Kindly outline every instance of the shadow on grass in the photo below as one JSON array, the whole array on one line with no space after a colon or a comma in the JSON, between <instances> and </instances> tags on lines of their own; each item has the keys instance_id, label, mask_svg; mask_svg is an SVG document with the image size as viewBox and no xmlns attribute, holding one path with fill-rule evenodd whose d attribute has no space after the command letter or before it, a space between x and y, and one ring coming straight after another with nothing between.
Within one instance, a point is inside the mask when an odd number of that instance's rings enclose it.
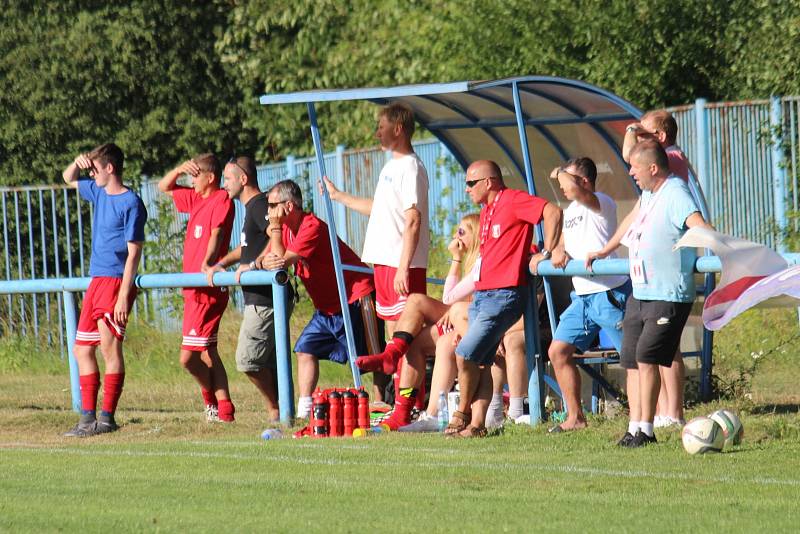
<instances>
[{"instance_id":1,"label":"shadow on grass","mask_svg":"<svg viewBox=\"0 0 800 534\"><path fill-rule=\"evenodd\" d=\"M800 404L794 403L788 403L784 404L768 404L757 406L750 410L753 415L767 415L774 414L772 415L795 414L800 413Z\"/></svg>"}]
</instances>

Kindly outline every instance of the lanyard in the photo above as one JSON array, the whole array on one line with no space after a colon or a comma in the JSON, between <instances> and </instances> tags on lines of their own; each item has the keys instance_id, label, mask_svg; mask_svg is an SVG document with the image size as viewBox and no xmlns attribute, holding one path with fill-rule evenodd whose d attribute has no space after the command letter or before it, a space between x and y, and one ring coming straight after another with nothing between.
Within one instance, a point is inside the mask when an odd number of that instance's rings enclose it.
<instances>
[{"instance_id":1,"label":"lanyard","mask_svg":"<svg viewBox=\"0 0 800 534\"><path fill-rule=\"evenodd\" d=\"M481 229L480 242L480 246L484 245L488 237L490 227L494 212L499 201L505 189L501 189L497 194L494 200L486 213Z\"/></svg>"}]
</instances>

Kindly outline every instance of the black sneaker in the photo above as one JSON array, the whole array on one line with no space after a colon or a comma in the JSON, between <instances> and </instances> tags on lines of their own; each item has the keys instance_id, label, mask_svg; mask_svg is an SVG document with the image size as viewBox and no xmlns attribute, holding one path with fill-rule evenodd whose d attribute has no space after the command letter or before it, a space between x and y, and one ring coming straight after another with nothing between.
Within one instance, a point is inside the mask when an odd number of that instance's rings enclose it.
<instances>
[{"instance_id":1,"label":"black sneaker","mask_svg":"<svg viewBox=\"0 0 800 534\"><path fill-rule=\"evenodd\" d=\"M117 431L119 428L114 419L113 415L111 416L105 417L101 415L98 417L96 427L96 433L98 434L109 433Z\"/></svg>"},{"instance_id":2,"label":"black sneaker","mask_svg":"<svg viewBox=\"0 0 800 534\"><path fill-rule=\"evenodd\" d=\"M622 438L617 442L617 446L624 447L628 447L633 440L634 440L634 435L627 431L626 432Z\"/></svg>"},{"instance_id":3,"label":"black sneaker","mask_svg":"<svg viewBox=\"0 0 800 534\"><path fill-rule=\"evenodd\" d=\"M78 423L70 430L63 435L66 437L88 437L96 435L98 433L97 428L97 422L94 415L82 415Z\"/></svg>"},{"instance_id":4,"label":"black sneaker","mask_svg":"<svg viewBox=\"0 0 800 534\"><path fill-rule=\"evenodd\" d=\"M652 444L657 443L656 435L649 436L640 430L637 433L629 443L626 447L632 448L636 448L646 446Z\"/></svg>"}]
</instances>

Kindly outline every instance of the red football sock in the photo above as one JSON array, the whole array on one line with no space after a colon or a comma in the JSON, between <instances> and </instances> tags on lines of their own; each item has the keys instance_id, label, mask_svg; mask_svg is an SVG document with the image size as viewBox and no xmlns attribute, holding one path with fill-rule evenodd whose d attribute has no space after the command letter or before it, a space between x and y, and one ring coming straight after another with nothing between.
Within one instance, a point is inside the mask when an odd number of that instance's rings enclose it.
<instances>
[{"instance_id":1,"label":"red football sock","mask_svg":"<svg viewBox=\"0 0 800 534\"><path fill-rule=\"evenodd\" d=\"M235 407L230 399L219 399L218 404L218 416L221 421L226 422L232 422L235 420L234 415L235 411Z\"/></svg>"},{"instance_id":2,"label":"red football sock","mask_svg":"<svg viewBox=\"0 0 800 534\"><path fill-rule=\"evenodd\" d=\"M112 374L106 373L104 377L103 390L103 398L102 411L108 415L112 415L115 411L123 389L125 375L124 373Z\"/></svg>"},{"instance_id":3,"label":"red football sock","mask_svg":"<svg viewBox=\"0 0 800 534\"><path fill-rule=\"evenodd\" d=\"M400 427L410 424L411 420L411 411L416 401L417 389L413 388L401 388L396 400L392 415L381 423L387 425L392 431L396 431Z\"/></svg>"},{"instance_id":4,"label":"red football sock","mask_svg":"<svg viewBox=\"0 0 800 534\"><path fill-rule=\"evenodd\" d=\"M100 382L100 375L98 371L94 373L85 375L80 375L79 379L82 403L82 410L85 414L88 412L96 412L97 400Z\"/></svg>"},{"instance_id":5,"label":"red football sock","mask_svg":"<svg viewBox=\"0 0 800 534\"><path fill-rule=\"evenodd\" d=\"M410 342L402 337L396 335L388 343L385 350L379 354L358 357L355 364L362 370L370 372L382 372L388 375L392 374L396 371L398 362L408 350Z\"/></svg>"},{"instance_id":6,"label":"red football sock","mask_svg":"<svg viewBox=\"0 0 800 534\"><path fill-rule=\"evenodd\" d=\"M213 391L211 391L201 388L201 392L204 400L204 404L207 406L211 405L212 406L217 406L217 400Z\"/></svg>"}]
</instances>

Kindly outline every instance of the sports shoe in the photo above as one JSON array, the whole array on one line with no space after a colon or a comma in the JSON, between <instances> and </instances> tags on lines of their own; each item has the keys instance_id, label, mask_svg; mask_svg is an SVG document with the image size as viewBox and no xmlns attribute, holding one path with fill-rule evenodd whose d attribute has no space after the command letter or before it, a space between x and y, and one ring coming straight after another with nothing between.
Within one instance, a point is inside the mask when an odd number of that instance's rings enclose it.
<instances>
[{"instance_id":1,"label":"sports shoe","mask_svg":"<svg viewBox=\"0 0 800 534\"><path fill-rule=\"evenodd\" d=\"M119 427L116 423L113 416L105 417L101 415L97 418L96 433L98 434L109 433L117 431Z\"/></svg>"},{"instance_id":2,"label":"sports shoe","mask_svg":"<svg viewBox=\"0 0 800 534\"><path fill-rule=\"evenodd\" d=\"M66 437L90 437L95 435L98 433L97 426L97 422L94 416L86 416L82 415L78 423L70 430L63 435Z\"/></svg>"},{"instance_id":3,"label":"sports shoe","mask_svg":"<svg viewBox=\"0 0 800 534\"><path fill-rule=\"evenodd\" d=\"M438 417L429 415L425 411L421 411L416 421L410 424L400 427L397 431L404 432L436 432L439 430L438 423Z\"/></svg>"},{"instance_id":4,"label":"sports shoe","mask_svg":"<svg viewBox=\"0 0 800 534\"><path fill-rule=\"evenodd\" d=\"M214 405L206 405L205 409L206 421L210 423L216 422L220 422L218 414L218 407Z\"/></svg>"},{"instance_id":5,"label":"sports shoe","mask_svg":"<svg viewBox=\"0 0 800 534\"><path fill-rule=\"evenodd\" d=\"M626 431L625 435L617 442L617 446L624 447L629 447L631 442L634 440L634 435L629 432Z\"/></svg>"},{"instance_id":6,"label":"sports shoe","mask_svg":"<svg viewBox=\"0 0 800 534\"><path fill-rule=\"evenodd\" d=\"M652 444L657 443L656 435L650 436L639 430L626 447L633 448L637 448L646 446Z\"/></svg>"},{"instance_id":7,"label":"sports shoe","mask_svg":"<svg viewBox=\"0 0 800 534\"><path fill-rule=\"evenodd\" d=\"M499 416L496 414L488 414L485 421L485 427L490 430L496 429L502 427L505 421L504 415L500 412Z\"/></svg>"}]
</instances>

